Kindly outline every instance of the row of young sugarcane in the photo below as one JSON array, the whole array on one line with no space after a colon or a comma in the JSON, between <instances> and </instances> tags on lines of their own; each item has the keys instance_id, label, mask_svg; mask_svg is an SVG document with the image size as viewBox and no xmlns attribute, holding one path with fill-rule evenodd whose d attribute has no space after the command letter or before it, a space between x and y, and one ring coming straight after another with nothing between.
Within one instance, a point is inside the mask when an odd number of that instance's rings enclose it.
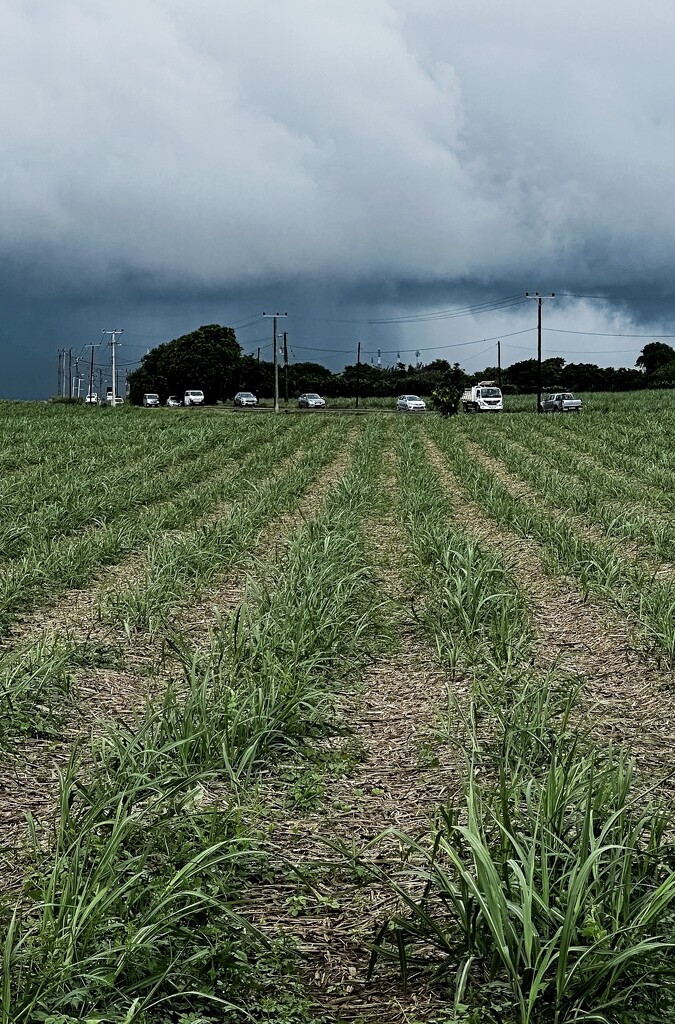
<instances>
[{"instance_id":1,"label":"row of young sugarcane","mask_svg":"<svg viewBox=\"0 0 675 1024\"><path fill-rule=\"evenodd\" d=\"M454 699L451 682L449 710L439 726L438 738L464 766L461 792L438 811L427 837L398 836L406 858L406 868L393 875L383 869L379 879L398 893L400 910L384 922L374 942L371 971L384 959L398 964L404 984L421 972L448 995L448 1020L527 1024L592 1020L620 1024L671 1019L675 1010L675 884L672 809L651 801L635 784L631 759L622 749L597 747L584 729L576 704L582 681L559 668L537 665L529 598L500 556L453 524L453 505L462 495L447 495L418 435L400 437L401 513L417 563L412 569L420 620L451 680L462 674L472 680L471 700ZM372 868L372 856L359 865Z\"/></svg>"},{"instance_id":2,"label":"row of young sugarcane","mask_svg":"<svg viewBox=\"0 0 675 1024\"><path fill-rule=\"evenodd\" d=\"M479 443L486 452L502 461L508 470L531 485L539 498L555 509L581 517L607 536L635 541L646 560L675 560L675 540L672 529L673 492L660 489L650 491L641 479L634 476L629 478L592 466L560 446L554 439L528 437L527 441L536 450L530 451L510 435L487 431L480 436Z\"/></svg>"},{"instance_id":3,"label":"row of young sugarcane","mask_svg":"<svg viewBox=\"0 0 675 1024\"><path fill-rule=\"evenodd\" d=\"M256 433L236 435L222 447L212 448L166 477L157 502L145 510L126 510L112 522L86 532L82 537L47 541L0 571L0 605L4 630L8 629L20 614L47 601L56 601L69 587L94 588L98 582L96 575L104 566L113 565L142 548L166 530L183 528L240 491L239 471L266 474L281 458L290 456L299 442L297 431L282 430L263 444ZM89 650L87 644L64 635L44 635L40 632L16 643L7 643L0 657L0 747L18 734L47 735L57 732L66 701L71 697L71 673L79 666L95 665L97 659L109 657L109 653ZM191 472L189 487L184 483Z\"/></svg>"},{"instance_id":4,"label":"row of young sugarcane","mask_svg":"<svg viewBox=\"0 0 675 1024\"><path fill-rule=\"evenodd\" d=\"M198 597L199 593L242 558L259 529L270 519L297 505L321 468L331 461L345 438L333 424L322 424L312 431L312 446L302 449L310 440L306 423L272 432L264 445L255 431L229 443L227 469L212 475L223 455L206 453L206 467L195 464L195 480L183 490L170 489L167 500L148 509L147 516L135 512L79 541L75 556L68 545L57 542L48 559L27 564L26 576L14 580L16 600L11 609L13 615L44 594L45 577L51 571L52 594L63 586L62 570L71 582L71 560L76 557L83 585L103 556L112 563L146 544L141 570L136 569L130 582L116 581L116 586L98 585L99 617L131 634L142 629L154 635L166 623L172 611ZM80 638L58 631L50 636L39 635L12 646L0 656L0 747L22 732L43 735L58 732L64 711L72 703L71 676L78 667L87 667L110 658L110 650L97 651ZM221 514L211 519L202 517L220 507ZM182 528L178 533L166 535L165 530Z\"/></svg>"},{"instance_id":5,"label":"row of young sugarcane","mask_svg":"<svg viewBox=\"0 0 675 1024\"><path fill-rule=\"evenodd\" d=\"M149 429L157 436L153 424L141 425L130 434L128 427L120 419L95 422L87 410L63 406L57 407L35 402L1 402L0 407L0 497L4 500L14 484L21 484L29 478L47 487L49 482L51 464L63 470L79 461L87 465L94 463L101 448L113 451L128 447L132 453L142 450L142 440L147 439Z\"/></svg>"},{"instance_id":6,"label":"row of young sugarcane","mask_svg":"<svg viewBox=\"0 0 675 1024\"><path fill-rule=\"evenodd\" d=\"M154 498L141 508L120 508L120 514L100 525L93 523L79 534L42 538L22 555L0 567L0 623L6 628L17 615L56 597L69 588L89 588L94 574L143 548L154 538L168 530L179 529L208 513L237 494L242 485L240 473L266 474L277 460L291 456L303 442L303 432L300 426L271 433L262 439L255 433L242 432L221 448L205 451L203 455L165 474L163 483L157 485Z\"/></svg>"},{"instance_id":7,"label":"row of young sugarcane","mask_svg":"<svg viewBox=\"0 0 675 1024\"><path fill-rule=\"evenodd\" d=\"M146 469L159 473L182 461L186 462L224 441L223 424L216 417L204 416L198 423L170 422L137 415L100 419L89 415L87 410L58 409L58 417L41 418L39 406L33 405L23 413L15 410L13 419L0 409L0 424L7 428L0 442L0 462L11 459L16 465L12 471L4 472L0 481L0 505L9 516L16 515L25 519L46 508L59 513L63 520L62 530L72 529L86 522L85 511L92 502L94 511L103 516L113 512L116 493L134 478L144 479ZM0 532L0 550L5 558L14 551L7 550L9 539Z\"/></svg>"},{"instance_id":8,"label":"row of young sugarcane","mask_svg":"<svg viewBox=\"0 0 675 1024\"><path fill-rule=\"evenodd\" d=\"M291 536L273 588L264 573L251 579L245 601L213 628L209 645L192 650L177 642L184 664L184 677L168 686L161 707L150 707L142 720L129 727L115 726L83 749L76 750L62 777L54 822L36 825L24 890L8 923L2 962L2 1024L57 1020L62 1024L86 1021L146 1022L280 1019L282 1001L295 999L288 942L267 937L245 919L246 891L265 871L266 853L254 828L247 824L240 804L264 768L268 774L280 757L300 757L308 741L333 729L332 695L335 687L347 687L380 642L379 594L369 569L361 525L377 497L379 424L363 425L350 463L315 516Z\"/></svg>"},{"instance_id":9,"label":"row of young sugarcane","mask_svg":"<svg viewBox=\"0 0 675 1024\"><path fill-rule=\"evenodd\" d=\"M268 436L259 425L239 429L227 434L205 429L189 433L180 444L178 438L153 437L145 436L132 459L128 446L122 445L115 454L106 444L99 449L96 466L86 467L78 460L71 460L70 471L60 470L57 465L49 464L49 477L44 488L31 479L4 499L6 518L0 531L0 572L23 555L39 553L48 556L55 541L63 543L77 540L81 532L111 525L135 511L139 513L158 502L175 497L178 489L189 489L191 482L198 483L219 471L242 451L249 450ZM133 432L126 439L132 443Z\"/></svg>"},{"instance_id":10,"label":"row of young sugarcane","mask_svg":"<svg viewBox=\"0 0 675 1024\"><path fill-rule=\"evenodd\" d=\"M672 509L672 471L671 439L675 424L670 402L666 392L652 392L639 396L625 394L607 396L608 410L592 412L582 417L517 416L509 417L498 428L500 432L526 443L536 452L540 443L552 445L554 449L560 444L573 453L583 453L615 473L644 482L647 490L659 496ZM463 420L463 427L477 434L490 430L489 420L479 418L471 421Z\"/></svg>"},{"instance_id":11,"label":"row of young sugarcane","mask_svg":"<svg viewBox=\"0 0 675 1024\"><path fill-rule=\"evenodd\" d=\"M583 433L561 430L551 433L535 429L538 424L529 422L529 429L521 430L521 422L512 422L507 436L522 443L529 451L545 453L555 462L584 477L589 474L588 480L593 488L601 488L611 497L638 505L643 504L649 509L653 508L656 514L673 511L675 500L672 491L672 469L670 453L651 446L640 453L640 440L634 437L627 450L614 445L612 435L593 428Z\"/></svg>"},{"instance_id":12,"label":"row of young sugarcane","mask_svg":"<svg viewBox=\"0 0 675 1024\"><path fill-rule=\"evenodd\" d=\"M662 664L671 667L675 664L675 597L669 580L657 578L652 564L626 560L611 544L590 540L567 519L541 504L524 500L515 495L492 473L468 453L457 433L448 425L430 420L428 429L446 455L473 500L501 525L521 536L532 538L540 545L544 561L551 573L569 578L585 597L593 595L614 603L636 620L642 641Z\"/></svg>"}]
</instances>

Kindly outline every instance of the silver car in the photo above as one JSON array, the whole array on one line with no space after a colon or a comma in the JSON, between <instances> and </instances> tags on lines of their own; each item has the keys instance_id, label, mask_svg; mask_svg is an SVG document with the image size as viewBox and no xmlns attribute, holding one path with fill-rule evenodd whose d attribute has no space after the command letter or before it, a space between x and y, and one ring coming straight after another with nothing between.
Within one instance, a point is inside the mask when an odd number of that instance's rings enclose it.
<instances>
[{"instance_id":1,"label":"silver car","mask_svg":"<svg viewBox=\"0 0 675 1024\"><path fill-rule=\"evenodd\" d=\"M396 407L396 411L407 412L426 412L426 406L425 402L415 395L403 395L397 400Z\"/></svg>"},{"instance_id":2,"label":"silver car","mask_svg":"<svg viewBox=\"0 0 675 1024\"><path fill-rule=\"evenodd\" d=\"M319 395L315 393L304 393L298 397L298 408L325 408L326 404L325 400Z\"/></svg>"},{"instance_id":3,"label":"silver car","mask_svg":"<svg viewBox=\"0 0 675 1024\"><path fill-rule=\"evenodd\" d=\"M253 393L241 391L234 396L234 405L242 407L251 406L258 406L258 399Z\"/></svg>"}]
</instances>

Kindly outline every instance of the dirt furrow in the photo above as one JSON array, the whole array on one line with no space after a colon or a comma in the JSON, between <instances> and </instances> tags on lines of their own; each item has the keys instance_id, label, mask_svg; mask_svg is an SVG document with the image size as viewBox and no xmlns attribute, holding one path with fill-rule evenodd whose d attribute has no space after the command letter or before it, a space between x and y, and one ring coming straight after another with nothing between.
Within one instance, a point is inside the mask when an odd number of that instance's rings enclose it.
<instances>
[{"instance_id":1,"label":"dirt furrow","mask_svg":"<svg viewBox=\"0 0 675 1024\"><path fill-rule=\"evenodd\" d=\"M406 995L393 968L378 967L372 979L368 980L369 943L394 903L391 893L363 873L351 869L342 851L363 851L364 860L378 866L403 867L400 842L386 830L396 830L414 837L428 837L434 810L457 790L460 770L454 754L432 740L433 730L447 709L447 680L406 605L401 565L406 547L396 523L390 518L371 522L368 527L378 562L378 583L397 637L396 650L377 659L366 672L360 697L345 692L337 704L338 719L347 724L351 733L343 748L352 753L347 771L331 771L325 780L319 809L299 813L288 806L287 795L271 779L264 791L264 805L272 808L273 863L286 869L256 892L246 910L269 932L292 934L302 952L304 975L311 993L329 1020L392 1024L425 1020L441 1008L438 997L428 985L413 981ZM395 491L390 486L391 506L395 508Z\"/></svg>"},{"instance_id":2,"label":"dirt furrow","mask_svg":"<svg viewBox=\"0 0 675 1024\"><path fill-rule=\"evenodd\" d=\"M557 666L582 678L584 707L593 731L599 740L625 743L633 751L639 768L657 779L675 771L675 711L671 694L675 679L673 673L664 671L636 648L634 624L608 606L584 600L568 579L547 577L538 544L502 529L470 499L441 452L431 440L426 439L427 452L454 503L454 517L461 527L504 554L520 587L530 598L537 637L536 660L544 669Z\"/></svg>"}]
</instances>

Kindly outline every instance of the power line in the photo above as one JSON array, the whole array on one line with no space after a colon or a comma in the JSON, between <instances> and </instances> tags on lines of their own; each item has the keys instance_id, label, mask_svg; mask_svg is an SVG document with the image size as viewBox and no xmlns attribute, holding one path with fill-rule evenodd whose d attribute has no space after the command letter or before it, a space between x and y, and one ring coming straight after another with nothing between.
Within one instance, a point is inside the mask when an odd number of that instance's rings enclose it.
<instances>
[{"instance_id":1,"label":"power line","mask_svg":"<svg viewBox=\"0 0 675 1024\"><path fill-rule=\"evenodd\" d=\"M617 354L632 353L636 351L637 346L626 349L619 349L613 348L610 350L592 350L588 349L578 350L566 350L569 354L580 355L602 355ZM511 345L510 348L514 348L523 351L530 351L530 349L524 346L515 345ZM543 328L544 332L546 332L547 328Z\"/></svg>"},{"instance_id":2,"label":"power line","mask_svg":"<svg viewBox=\"0 0 675 1024\"><path fill-rule=\"evenodd\" d=\"M496 304L489 304L463 309L443 311L426 314L414 314L393 318L380 318L367 320L368 324L408 324L433 322L467 316L475 316L487 312L494 312L522 305L524 300L520 298L513 301L503 302Z\"/></svg>"},{"instance_id":3,"label":"power line","mask_svg":"<svg viewBox=\"0 0 675 1024\"><path fill-rule=\"evenodd\" d=\"M461 307L452 307L447 309L417 314L407 314L396 317L368 318L353 318L349 319L335 318L308 318L310 322L376 324L427 322L439 319L448 319L460 316L467 316L476 315L482 312L491 312L519 305L527 301L520 295L513 295L500 299L490 300Z\"/></svg>"},{"instance_id":4,"label":"power line","mask_svg":"<svg viewBox=\"0 0 675 1024\"><path fill-rule=\"evenodd\" d=\"M607 296L582 294L574 293L559 292L555 294L559 297L568 297L582 299L597 299L603 301L610 301Z\"/></svg>"},{"instance_id":5,"label":"power line","mask_svg":"<svg viewBox=\"0 0 675 1024\"><path fill-rule=\"evenodd\" d=\"M636 338L667 339L675 338L675 334L642 334L620 333L615 334L600 332L595 332L577 331L547 327L546 330L551 332L576 335L608 337L613 338L617 337Z\"/></svg>"},{"instance_id":6,"label":"power line","mask_svg":"<svg viewBox=\"0 0 675 1024\"><path fill-rule=\"evenodd\" d=\"M469 342L453 343L447 343L434 346L418 347L406 349L400 346L394 349L388 350L375 348L371 350L362 349L362 354L374 355L378 352L388 355L399 353L442 351L450 349L469 347L483 343L533 332L536 328L532 327L491 337L482 337ZM312 346L305 346L295 345L294 347L301 351L308 351L335 354L352 354L354 349L322 349Z\"/></svg>"}]
</instances>

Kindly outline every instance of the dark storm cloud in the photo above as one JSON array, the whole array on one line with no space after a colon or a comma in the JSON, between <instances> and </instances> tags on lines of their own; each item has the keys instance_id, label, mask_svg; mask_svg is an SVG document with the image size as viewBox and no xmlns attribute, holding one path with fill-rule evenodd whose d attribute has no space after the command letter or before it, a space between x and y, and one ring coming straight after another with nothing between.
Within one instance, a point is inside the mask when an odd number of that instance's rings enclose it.
<instances>
[{"instance_id":1,"label":"dark storm cloud","mask_svg":"<svg viewBox=\"0 0 675 1024\"><path fill-rule=\"evenodd\" d=\"M532 326L532 307L459 320L374 327L364 321L535 290L607 296L609 302L562 300L546 314L549 325L605 333L668 332L673 296L670 268L675 252L675 211L670 197L675 120L668 92L675 17L666 3L545 3L493 0L338 0L230 1L126 0L65 0L56 6L9 0L0 14L0 58L3 70L0 284L6 316L0 340L23 374L31 350L43 358L59 345L85 342L116 320L142 345L213 319L234 320L254 309L292 306L297 349L334 348L334 363L359 340L408 351L477 342L445 353L480 365L490 337ZM571 358L631 364L642 342L552 335L546 341ZM35 394L50 388L46 370L43 383L33 374ZM10 374L3 393L17 393Z\"/></svg>"}]
</instances>

